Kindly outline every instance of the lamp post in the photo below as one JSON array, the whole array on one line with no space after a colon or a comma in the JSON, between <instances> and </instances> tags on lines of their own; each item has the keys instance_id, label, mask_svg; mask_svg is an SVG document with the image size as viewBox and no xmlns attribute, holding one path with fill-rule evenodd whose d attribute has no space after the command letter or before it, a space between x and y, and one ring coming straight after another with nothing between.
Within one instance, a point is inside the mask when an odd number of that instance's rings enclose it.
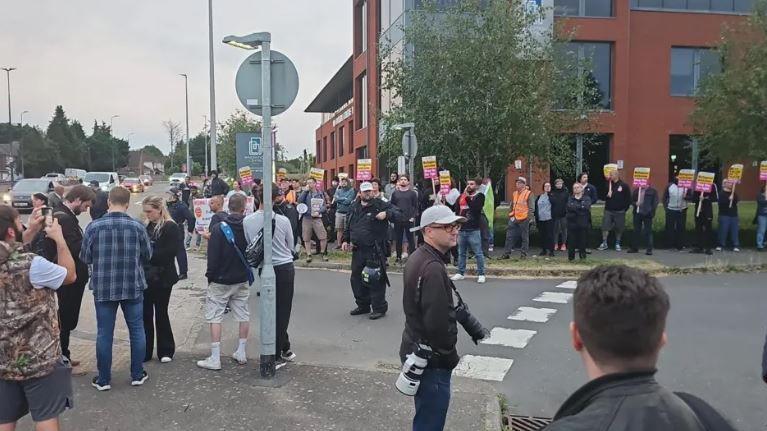
<instances>
[{"instance_id":1,"label":"lamp post","mask_svg":"<svg viewBox=\"0 0 767 431\"><path fill-rule=\"evenodd\" d=\"M403 141L403 152L408 159L408 171L411 182L414 181L414 161L417 150L417 143L414 130L416 124L412 123L408 123L396 124L392 126L392 129L397 130L405 130L407 140L406 145Z\"/></svg>"},{"instance_id":2,"label":"lamp post","mask_svg":"<svg viewBox=\"0 0 767 431\"><path fill-rule=\"evenodd\" d=\"M208 145L208 134L204 134L207 130L208 124L207 115L203 115L204 119L204 126L203 130L204 136L204 143L205 163L205 167L204 176L208 175L210 171L209 172Z\"/></svg>"},{"instance_id":3,"label":"lamp post","mask_svg":"<svg viewBox=\"0 0 767 431\"><path fill-rule=\"evenodd\" d=\"M191 176L192 172L192 167L190 155L189 142L189 114L188 91L188 74L178 74L184 78L185 84L185 104L186 126L186 156L187 176Z\"/></svg>"},{"instance_id":4,"label":"lamp post","mask_svg":"<svg viewBox=\"0 0 767 431\"><path fill-rule=\"evenodd\" d=\"M213 15L212 0L208 0L209 12L208 22L209 28L209 74L210 96L210 143L211 147L210 162L211 169L217 169L217 140L216 119L215 96L214 56L213 45ZM206 163L206 170L205 175L209 174L209 172Z\"/></svg>"},{"instance_id":5,"label":"lamp post","mask_svg":"<svg viewBox=\"0 0 767 431\"><path fill-rule=\"evenodd\" d=\"M7 79L7 83L8 105L8 123L10 126L12 122L11 103L10 80L10 72L16 70L16 68L14 67L3 67L2 70L6 71Z\"/></svg>"},{"instance_id":6,"label":"lamp post","mask_svg":"<svg viewBox=\"0 0 767 431\"><path fill-rule=\"evenodd\" d=\"M115 118L119 118L119 115L114 115L110 117L110 136L112 163L112 171L116 173L115 162L115 158L114 145L115 147L114 138L113 125L113 121Z\"/></svg>"},{"instance_id":7,"label":"lamp post","mask_svg":"<svg viewBox=\"0 0 767 431\"><path fill-rule=\"evenodd\" d=\"M23 120L24 114L31 112L27 110L25 110L20 113L20 120L19 125L22 126L23 126Z\"/></svg>"}]
</instances>

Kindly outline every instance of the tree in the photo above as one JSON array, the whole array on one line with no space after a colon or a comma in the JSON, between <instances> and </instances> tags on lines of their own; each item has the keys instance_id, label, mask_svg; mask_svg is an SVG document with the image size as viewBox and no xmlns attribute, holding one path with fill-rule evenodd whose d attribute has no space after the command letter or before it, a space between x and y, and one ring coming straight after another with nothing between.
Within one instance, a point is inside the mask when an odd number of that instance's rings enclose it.
<instances>
[{"instance_id":1,"label":"tree","mask_svg":"<svg viewBox=\"0 0 767 431\"><path fill-rule=\"evenodd\" d=\"M167 135L170 146L170 155L169 159L171 163L169 167L173 170L174 164L174 145L178 143L182 138L181 128L180 124L171 120L169 120L162 123ZM178 164L178 165L180 169L180 164Z\"/></svg>"},{"instance_id":2,"label":"tree","mask_svg":"<svg viewBox=\"0 0 767 431\"><path fill-rule=\"evenodd\" d=\"M204 171L206 156L206 141L209 146L209 137L207 132L201 132L190 140L190 156L194 164L200 166L200 172ZM210 160L210 154L208 154L208 160ZM208 153L210 150L208 147Z\"/></svg>"},{"instance_id":3,"label":"tree","mask_svg":"<svg viewBox=\"0 0 767 431\"><path fill-rule=\"evenodd\" d=\"M165 156L160 149L153 145L146 145L148 146L144 146L142 150L145 155L147 155L160 158L164 158Z\"/></svg>"},{"instance_id":4,"label":"tree","mask_svg":"<svg viewBox=\"0 0 767 431\"><path fill-rule=\"evenodd\" d=\"M711 76L704 80L699 88L695 110L690 117L701 146L701 150L708 153L711 158L726 161L732 161L748 159L757 160L767 159L767 139L765 135L765 125L767 125L767 1L761 0L756 5L754 13L746 20L737 25L725 27L721 44L718 49L724 66L723 73Z\"/></svg>"},{"instance_id":5,"label":"tree","mask_svg":"<svg viewBox=\"0 0 767 431\"><path fill-rule=\"evenodd\" d=\"M46 138L52 141L60 157L60 164L67 167L78 167L83 166L82 149L79 142L74 139L70 125L62 106L58 105L55 109L54 115L46 131Z\"/></svg>"},{"instance_id":6,"label":"tree","mask_svg":"<svg viewBox=\"0 0 767 431\"><path fill-rule=\"evenodd\" d=\"M219 136L218 157L219 168L223 171L233 176L236 174L236 154L235 150L237 133L260 133L261 129L261 123L253 118L250 114L240 110L236 110L225 122L221 127Z\"/></svg>"},{"instance_id":7,"label":"tree","mask_svg":"<svg viewBox=\"0 0 767 431\"><path fill-rule=\"evenodd\" d=\"M21 144L23 153L25 176L29 178L41 177L48 172L61 170L61 165L58 159L57 154L56 144L45 137L41 130L35 127L29 127L25 126L21 140Z\"/></svg>"},{"instance_id":8,"label":"tree","mask_svg":"<svg viewBox=\"0 0 767 431\"><path fill-rule=\"evenodd\" d=\"M87 148L86 144L87 138L81 124L76 119L70 123L70 129L73 148L75 148L77 152L75 157L70 158L71 164L66 166L73 167L82 168L86 167L88 162L87 157Z\"/></svg>"},{"instance_id":9,"label":"tree","mask_svg":"<svg viewBox=\"0 0 767 431\"><path fill-rule=\"evenodd\" d=\"M458 1L452 6L437 7L435 1L425 2L424 10L413 13L404 31L404 42L389 47L384 39L381 53L382 91L390 95L394 107L380 118L385 132L378 152L390 167L400 153L402 133L389 129L396 123L415 122L420 155L439 155L438 162L456 176L500 176L515 159L522 157L533 159L540 165L559 167L573 162L563 132L582 126L591 97L586 82L588 74L556 55L552 35L536 38L531 27L542 15L528 11L524 2L504 0ZM568 101L567 110L559 109L562 101Z\"/></svg>"}]
</instances>

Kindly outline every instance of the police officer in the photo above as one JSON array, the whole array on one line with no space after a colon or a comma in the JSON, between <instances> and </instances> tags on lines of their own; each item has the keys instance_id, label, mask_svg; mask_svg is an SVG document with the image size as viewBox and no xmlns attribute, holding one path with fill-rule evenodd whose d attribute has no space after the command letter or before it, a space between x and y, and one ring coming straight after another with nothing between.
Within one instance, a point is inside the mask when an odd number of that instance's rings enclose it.
<instances>
[{"instance_id":1,"label":"police officer","mask_svg":"<svg viewBox=\"0 0 767 431\"><path fill-rule=\"evenodd\" d=\"M389 221L397 221L401 218L399 211L390 204L372 196L373 185L369 182L363 182L360 186L360 200L353 203L348 213L343 237L342 250L347 251L352 250L351 277L351 284L357 307L349 313L354 316L370 313L369 318L374 321L384 316L388 308L385 296L386 288L389 282L386 272L386 263L385 250Z\"/></svg>"},{"instance_id":2,"label":"police officer","mask_svg":"<svg viewBox=\"0 0 767 431\"><path fill-rule=\"evenodd\" d=\"M178 246L178 251L177 258L179 269L179 280L183 280L187 278L188 268L188 261L184 241L185 235L183 231L185 220L187 223L187 230L190 235L195 231L195 217L186 204L182 203L179 198L180 192L178 188L172 187L167 195L167 200L168 210L172 218L181 230L180 240Z\"/></svg>"}]
</instances>

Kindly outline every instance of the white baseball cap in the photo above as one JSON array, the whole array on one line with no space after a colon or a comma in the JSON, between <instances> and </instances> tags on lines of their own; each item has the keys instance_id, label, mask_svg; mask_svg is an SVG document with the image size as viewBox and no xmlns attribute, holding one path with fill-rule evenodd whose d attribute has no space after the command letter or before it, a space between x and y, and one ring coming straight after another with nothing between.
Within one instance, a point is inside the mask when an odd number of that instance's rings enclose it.
<instances>
[{"instance_id":1,"label":"white baseball cap","mask_svg":"<svg viewBox=\"0 0 767 431\"><path fill-rule=\"evenodd\" d=\"M420 226L409 229L412 233L433 224L444 225L449 225L455 223L464 223L468 220L464 217L455 215L451 209L445 205L437 204L425 210L421 215Z\"/></svg>"},{"instance_id":2,"label":"white baseball cap","mask_svg":"<svg viewBox=\"0 0 767 431\"><path fill-rule=\"evenodd\" d=\"M362 182L360 186L360 191L363 192L368 191L372 191L373 189L372 183L365 181L367 182Z\"/></svg>"}]
</instances>

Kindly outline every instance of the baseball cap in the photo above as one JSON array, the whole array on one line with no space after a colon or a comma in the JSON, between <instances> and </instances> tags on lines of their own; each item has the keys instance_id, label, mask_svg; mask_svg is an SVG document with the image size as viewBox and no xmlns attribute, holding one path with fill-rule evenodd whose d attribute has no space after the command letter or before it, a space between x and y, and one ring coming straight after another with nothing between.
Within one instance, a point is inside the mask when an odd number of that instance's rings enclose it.
<instances>
[{"instance_id":1,"label":"baseball cap","mask_svg":"<svg viewBox=\"0 0 767 431\"><path fill-rule=\"evenodd\" d=\"M360 184L360 191L363 192L368 191L372 191L373 189L372 183L366 181Z\"/></svg>"},{"instance_id":2,"label":"baseball cap","mask_svg":"<svg viewBox=\"0 0 767 431\"><path fill-rule=\"evenodd\" d=\"M425 210L421 215L420 226L409 229L413 232L420 230L432 224L447 225L455 223L463 223L467 221L467 218L455 215L451 209L444 205L435 205Z\"/></svg>"},{"instance_id":3,"label":"baseball cap","mask_svg":"<svg viewBox=\"0 0 767 431\"><path fill-rule=\"evenodd\" d=\"M516 182L522 182L523 184L527 184L527 181L525 177L521 177L521 176L516 179Z\"/></svg>"}]
</instances>

